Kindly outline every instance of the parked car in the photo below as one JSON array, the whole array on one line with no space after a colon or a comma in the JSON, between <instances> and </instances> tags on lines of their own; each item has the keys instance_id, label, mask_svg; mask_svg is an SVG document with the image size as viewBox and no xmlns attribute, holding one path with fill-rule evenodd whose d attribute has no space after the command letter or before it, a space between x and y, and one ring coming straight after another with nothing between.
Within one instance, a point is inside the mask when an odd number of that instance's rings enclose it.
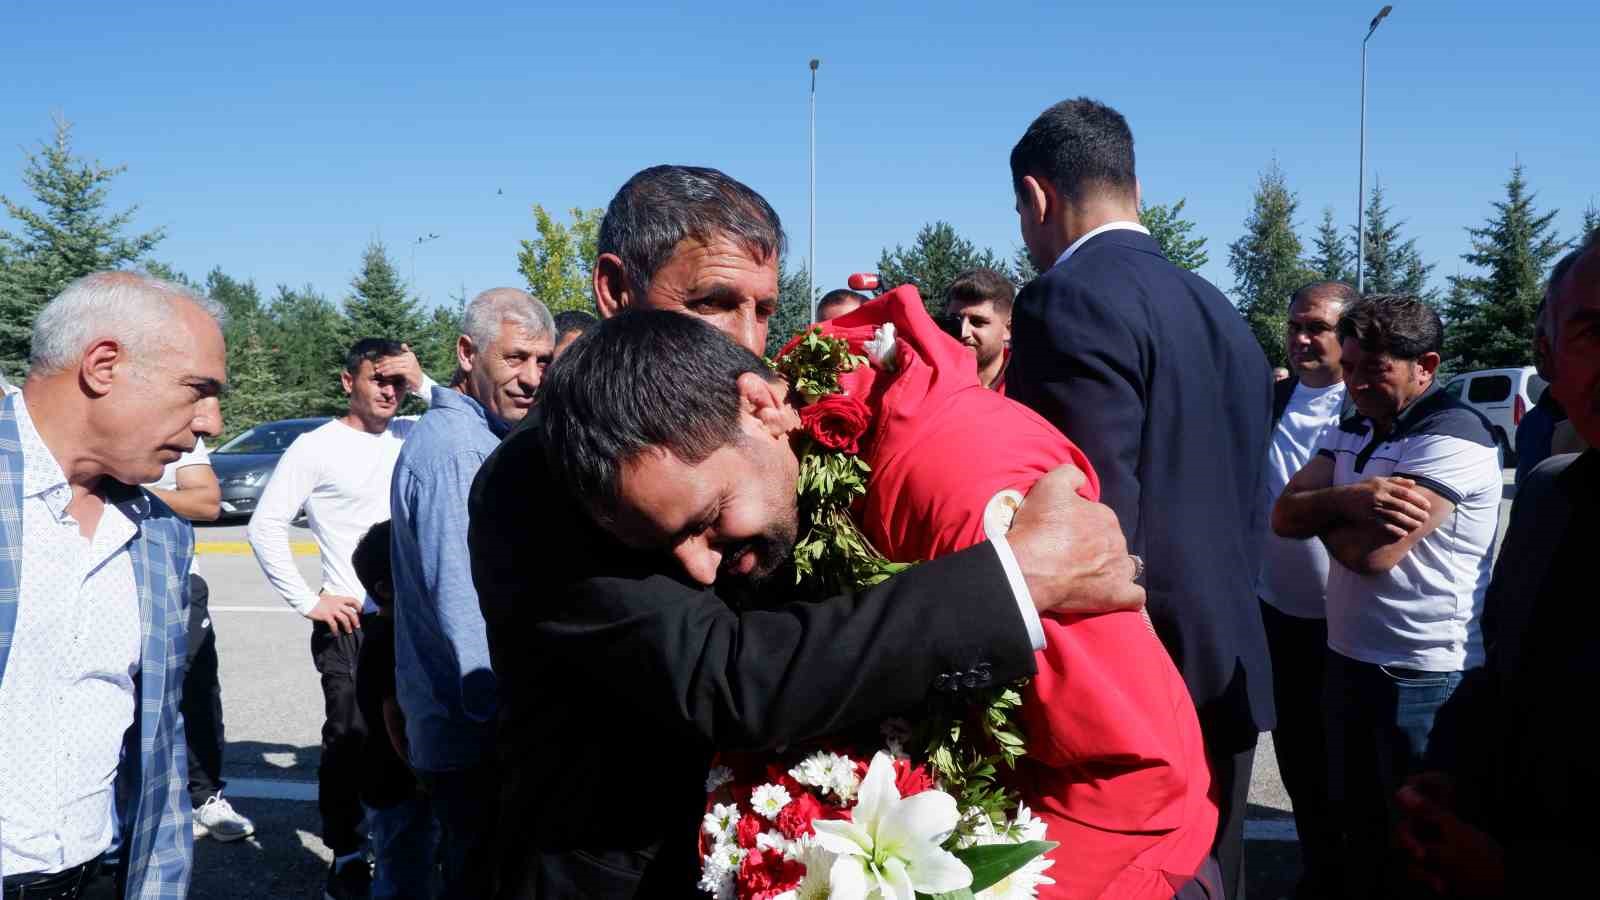
<instances>
[{"instance_id":1,"label":"parked car","mask_svg":"<svg viewBox=\"0 0 1600 900\"><path fill-rule=\"evenodd\" d=\"M1496 440L1500 447L1503 465L1514 465L1516 429L1525 413L1533 407L1548 385L1532 365L1523 367L1480 370L1456 375L1446 383L1444 389L1475 408L1489 420Z\"/></svg>"},{"instance_id":2,"label":"parked car","mask_svg":"<svg viewBox=\"0 0 1600 900\"><path fill-rule=\"evenodd\" d=\"M328 417L279 420L260 424L246 431L211 452L211 465L218 479L222 494L222 519L247 518L253 513L269 479L283 453L296 438L330 421Z\"/></svg>"}]
</instances>

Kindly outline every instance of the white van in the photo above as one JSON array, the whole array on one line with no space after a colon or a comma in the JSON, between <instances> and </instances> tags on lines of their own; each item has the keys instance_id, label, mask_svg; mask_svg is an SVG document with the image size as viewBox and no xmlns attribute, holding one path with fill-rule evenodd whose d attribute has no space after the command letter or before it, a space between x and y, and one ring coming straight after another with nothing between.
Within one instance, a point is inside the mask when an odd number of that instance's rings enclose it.
<instances>
[{"instance_id":1,"label":"white van","mask_svg":"<svg viewBox=\"0 0 1600 900\"><path fill-rule=\"evenodd\" d=\"M1480 370L1453 376L1443 389L1477 409L1490 421L1505 464L1510 465L1514 459L1516 429L1524 414L1534 406L1548 384L1531 365L1522 367Z\"/></svg>"}]
</instances>

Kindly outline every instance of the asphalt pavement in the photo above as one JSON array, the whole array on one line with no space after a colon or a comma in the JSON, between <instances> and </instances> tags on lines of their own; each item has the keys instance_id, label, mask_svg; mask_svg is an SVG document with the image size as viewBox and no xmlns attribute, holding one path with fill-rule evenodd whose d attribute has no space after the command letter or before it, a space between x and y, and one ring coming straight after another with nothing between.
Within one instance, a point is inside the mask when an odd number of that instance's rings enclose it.
<instances>
[{"instance_id":1,"label":"asphalt pavement","mask_svg":"<svg viewBox=\"0 0 1600 900\"><path fill-rule=\"evenodd\" d=\"M230 783L224 794L258 825L255 837L226 845L205 838L197 842L191 897L197 900L257 900L318 897L331 855L319 838L315 794L323 700L309 650L309 623L286 605L268 585L248 550L242 524L200 526L198 532L200 571L211 588L210 607L217 636L227 740L223 775ZM1299 862L1288 798L1279 777L1269 734L1261 737L1250 795L1247 857L1249 894L1256 898L1288 897ZM318 559L305 529L295 529L296 561L311 585L318 582ZM1501 515L1502 533L1510 504L1510 485Z\"/></svg>"}]
</instances>

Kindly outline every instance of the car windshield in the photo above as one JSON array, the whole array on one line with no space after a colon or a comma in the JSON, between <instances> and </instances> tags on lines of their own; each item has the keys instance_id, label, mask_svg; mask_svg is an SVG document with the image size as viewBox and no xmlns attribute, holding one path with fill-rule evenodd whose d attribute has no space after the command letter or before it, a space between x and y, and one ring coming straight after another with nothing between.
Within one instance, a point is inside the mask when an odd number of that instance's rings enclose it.
<instances>
[{"instance_id":1,"label":"car windshield","mask_svg":"<svg viewBox=\"0 0 1600 900\"><path fill-rule=\"evenodd\" d=\"M300 435L320 426L325 420L300 421L268 423L254 427L234 438L213 452L219 454L255 454L282 453Z\"/></svg>"}]
</instances>

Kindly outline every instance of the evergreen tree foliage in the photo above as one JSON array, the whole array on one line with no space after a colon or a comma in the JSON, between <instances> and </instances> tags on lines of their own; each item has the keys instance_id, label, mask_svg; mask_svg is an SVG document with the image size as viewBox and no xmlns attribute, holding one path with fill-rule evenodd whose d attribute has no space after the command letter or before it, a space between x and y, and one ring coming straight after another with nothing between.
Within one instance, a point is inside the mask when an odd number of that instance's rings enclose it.
<instances>
[{"instance_id":1,"label":"evergreen tree foliage","mask_svg":"<svg viewBox=\"0 0 1600 900\"><path fill-rule=\"evenodd\" d=\"M1516 164L1505 187L1505 200L1494 202L1494 212L1480 228L1468 228L1472 249L1461 258L1481 270L1480 274L1452 278L1452 291L1446 307L1446 361L1452 372L1532 363L1531 341L1548 269L1569 243L1558 238L1551 226L1558 210L1541 213L1534 206L1535 194L1528 191L1521 164Z\"/></svg>"},{"instance_id":2,"label":"evergreen tree foliage","mask_svg":"<svg viewBox=\"0 0 1600 900\"><path fill-rule=\"evenodd\" d=\"M456 369L457 363L456 345L463 328L465 298L452 298L452 305L442 305L433 309L419 342L414 348L424 371L440 385L448 385Z\"/></svg>"},{"instance_id":3,"label":"evergreen tree foliage","mask_svg":"<svg viewBox=\"0 0 1600 900\"><path fill-rule=\"evenodd\" d=\"M779 265L779 301L777 310L769 321L766 355L770 359L791 338L805 330L811 323L812 303L822 295L821 289L816 291L815 297L807 299L808 268L804 262L791 269L787 263L787 259L781 259Z\"/></svg>"},{"instance_id":4,"label":"evergreen tree foliage","mask_svg":"<svg viewBox=\"0 0 1600 900\"><path fill-rule=\"evenodd\" d=\"M369 337L384 338L414 345L421 336L425 322L418 300L408 295L406 288L381 241L372 241L364 252L360 271L352 281L350 294L345 301L346 328L345 333L350 342Z\"/></svg>"},{"instance_id":5,"label":"evergreen tree foliage","mask_svg":"<svg viewBox=\"0 0 1600 900\"><path fill-rule=\"evenodd\" d=\"M1252 211L1245 220L1245 234L1229 246L1229 265L1235 275L1234 300L1274 367L1285 364L1284 332L1288 298L1302 285L1317 276L1301 262L1302 244L1296 232L1295 216L1299 199L1288 189L1285 174L1275 162L1261 174L1254 194Z\"/></svg>"},{"instance_id":6,"label":"evergreen tree foliage","mask_svg":"<svg viewBox=\"0 0 1600 900\"><path fill-rule=\"evenodd\" d=\"M280 284L268 308L271 324L262 337L273 353L278 382L286 391L302 391L306 405L299 415L341 415L347 406L338 375L344 364L344 356L350 345L347 325L337 308L310 285L298 291Z\"/></svg>"},{"instance_id":7,"label":"evergreen tree foliage","mask_svg":"<svg viewBox=\"0 0 1600 900\"><path fill-rule=\"evenodd\" d=\"M1381 182L1375 180L1367 205L1365 216L1366 238L1364 261L1364 294L1401 293L1414 295L1431 302L1437 297L1427 286L1428 276L1435 265L1423 263L1414 239L1402 239L1400 231L1405 221L1389 222L1393 208L1385 205ZM1357 235L1356 229L1352 226L1352 235Z\"/></svg>"},{"instance_id":8,"label":"evergreen tree foliage","mask_svg":"<svg viewBox=\"0 0 1600 900\"><path fill-rule=\"evenodd\" d=\"M1181 198L1171 205L1140 206L1140 223L1146 227L1171 262L1191 271L1197 271L1210 260L1204 248L1207 238L1191 236L1196 223L1180 217L1187 199Z\"/></svg>"},{"instance_id":9,"label":"evergreen tree foliage","mask_svg":"<svg viewBox=\"0 0 1600 900\"><path fill-rule=\"evenodd\" d=\"M311 399L304 390L288 390L278 378L277 356L260 335L261 320L255 319L228 345L230 391L222 397L224 431L217 445L263 422L310 415Z\"/></svg>"},{"instance_id":10,"label":"evergreen tree foliage","mask_svg":"<svg viewBox=\"0 0 1600 900\"><path fill-rule=\"evenodd\" d=\"M943 315L945 291L957 275L968 269L980 267L992 269L1012 279L1016 277L1008 262L987 249L980 250L969 240L960 236L950 223L940 221L923 226L910 249L897 245L893 251L884 249L880 255L878 271L881 280L880 293L907 283L916 285L930 314L937 318Z\"/></svg>"},{"instance_id":11,"label":"evergreen tree foliage","mask_svg":"<svg viewBox=\"0 0 1600 900\"><path fill-rule=\"evenodd\" d=\"M1018 246L1014 252L1012 260L1012 274L1014 282L1021 286L1025 285L1033 280L1040 274L1034 265L1025 246Z\"/></svg>"},{"instance_id":12,"label":"evergreen tree foliage","mask_svg":"<svg viewBox=\"0 0 1600 900\"><path fill-rule=\"evenodd\" d=\"M591 274L596 255L598 228L605 212L600 209L585 210L576 208L570 210L571 226L559 223L540 205L533 206L537 238L522 241L518 257L518 269L527 281L529 291L554 313L569 310L592 312L594 308Z\"/></svg>"},{"instance_id":13,"label":"evergreen tree foliage","mask_svg":"<svg viewBox=\"0 0 1600 900\"><path fill-rule=\"evenodd\" d=\"M31 206L0 194L0 204L16 223L14 231L0 228L0 368L11 375L21 375L26 363L33 322L40 309L70 281L94 271L121 268L144 258L165 235L161 228L139 234L125 234L138 207L113 213L106 210L108 186L126 167L108 167L76 157L71 146L71 123L57 118L54 139L27 156L21 179L38 206Z\"/></svg>"},{"instance_id":14,"label":"evergreen tree foliage","mask_svg":"<svg viewBox=\"0 0 1600 900\"><path fill-rule=\"evenodd\" d=\"M1354 265L1354 253L1350 250L1346 238L1335 224L1333 208L1324 207L1322 220L1313 239L1314 253L1308 261L1309 267L1320 279L1342 281L1355 285Z\"/></svg>"},{"instance_id":15,"label":"evergreen tree foliage","mask_svg":"<svg viewBox=\"0 0 1600 900\"><path fill-rule=\"evenodd\" d=\"M1580 244L1590 236L1600 230L1600 207L1597 207L1592 198L1583 214L1577 239L1573 243Z\"/></svg>"}]
</instances>

